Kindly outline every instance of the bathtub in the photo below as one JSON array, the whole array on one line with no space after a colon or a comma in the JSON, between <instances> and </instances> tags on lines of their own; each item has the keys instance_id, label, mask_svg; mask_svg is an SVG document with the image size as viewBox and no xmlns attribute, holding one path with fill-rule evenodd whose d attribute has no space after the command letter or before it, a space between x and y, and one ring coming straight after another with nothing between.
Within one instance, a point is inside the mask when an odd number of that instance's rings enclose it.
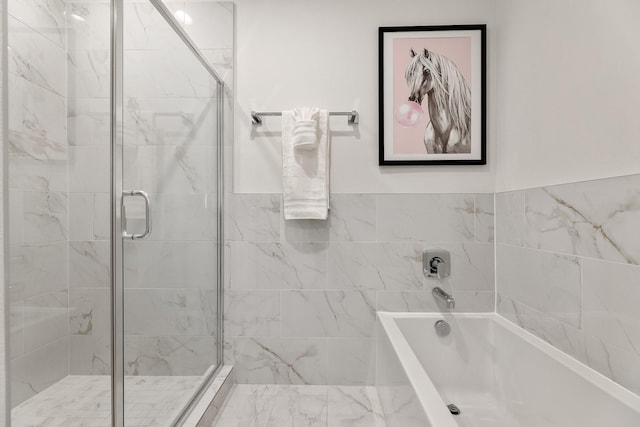
<instances>
[{"instance_id":1,"label":"bathtub","mask_svg":"<svg viewBox=\"0 0 640 427\"><path fill-rule=\"evenodd\" d=\"M376 386L388 427L557 427L640 427L640 397L634 394L496 314L423 314L378 312ZM438 336L434 327L435 321L445 319L451 325L451 332L447 337ZM454 403L460 410L460 415L452 415L446 406Z\"/></svg>"}]
</instances>

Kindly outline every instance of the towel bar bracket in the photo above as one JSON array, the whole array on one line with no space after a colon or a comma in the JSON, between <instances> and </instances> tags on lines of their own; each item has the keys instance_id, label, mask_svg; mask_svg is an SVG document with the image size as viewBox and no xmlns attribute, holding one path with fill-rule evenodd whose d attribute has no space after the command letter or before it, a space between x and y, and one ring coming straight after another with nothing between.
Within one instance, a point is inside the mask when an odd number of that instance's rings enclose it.
<instances>
[{"instance_id":1,"label":"towel bar bracket","mask_svg":"<svg viewBox=\"0 0 640 427\"><path fill-rule=\"evenodd\" d=\"M283 114L280 112L263 112L251 111L251 121L252 125L259 125L263 123L263 117L268 116L280 116ZM359 114L357 110L353 110L349 112L329 112L329 116L347 116L348 124L353 125L359 124Z\"/></svg>"}]
</instances>

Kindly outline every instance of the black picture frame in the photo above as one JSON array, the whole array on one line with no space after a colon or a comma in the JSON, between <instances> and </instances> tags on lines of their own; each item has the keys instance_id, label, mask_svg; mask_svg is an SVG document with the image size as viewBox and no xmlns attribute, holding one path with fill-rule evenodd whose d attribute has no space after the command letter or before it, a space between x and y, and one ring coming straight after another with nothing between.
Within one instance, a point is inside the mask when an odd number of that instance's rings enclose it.
<instances>
[{"instance_id":1,"label":"black picture frame","mask_svg":"<svg viewBox=\"0 0 640 427\"><path fill-rule=\"evenodd\" d=\"M379 27L379 166L412 165L486 165L486 97L486 24L464 25ZM411 131L405 131L396 116L397 111L409 108L404 106L395 107L394 101L397 97L393 88L398 86L399 76L392 69L398 67L396 59L401 52L393 52L393 46L399 46L403 39L416 44L416 49L407 50L407 68L412 67L411 76L430 75L431 70L438 70L438 79L433 88L419 99L420 93L424 91L424 76L419 90L410 90L405 79L410 95L406 103L414 96L413 101L423 106L424 115ZM454 99L461 102L452 105L464 105L465 109L455 108L453 114L448 113L452 109L440 108L445 117L458 117L449 121L443 120L449 127L434 125L426 117L431 109L438 111L436 106L429 105L429 94L436 98L437 82L446 82L447 76L457 76L457 81L451 84L461 85L461 76L467 84L466 94ZM471 78L462 77L462 72L451 72L453 63L458 71L456 62L447 58L447 52L439 52L418 46L456 38L465 43L462 39L469 38L467 71ZM406 145L408 140L416 153L407 154L394 152L396 142ZM419 124L426 123L421 149L415 137ZM413 138L398 138L394 141L394 135L410 132ZM457 91L440 90L441 94ZM460 123L459 129L450 123ZM449 65L437 66L448 61ZM415 56L416 61L411 64Z\"/></svg>"}]
</instances>

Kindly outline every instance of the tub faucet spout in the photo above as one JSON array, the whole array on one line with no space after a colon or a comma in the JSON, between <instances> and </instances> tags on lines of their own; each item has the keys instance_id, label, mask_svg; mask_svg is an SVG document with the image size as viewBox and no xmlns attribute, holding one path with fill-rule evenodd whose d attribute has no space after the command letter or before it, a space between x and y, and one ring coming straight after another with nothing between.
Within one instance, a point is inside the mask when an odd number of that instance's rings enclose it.
<instances>
[{"instance_id":1,"label":"tub faucet spout","mask_svg":"<svg viewBox=\"0 0 640 427\"><path fill-rule=\"evenodd\" d=\"M448 309L455 309L455 300L452 295L449 294L439 287L434 287L432 291L432 295L438 300L442 301L446 303Z\"/></svg>"}]
</instances>

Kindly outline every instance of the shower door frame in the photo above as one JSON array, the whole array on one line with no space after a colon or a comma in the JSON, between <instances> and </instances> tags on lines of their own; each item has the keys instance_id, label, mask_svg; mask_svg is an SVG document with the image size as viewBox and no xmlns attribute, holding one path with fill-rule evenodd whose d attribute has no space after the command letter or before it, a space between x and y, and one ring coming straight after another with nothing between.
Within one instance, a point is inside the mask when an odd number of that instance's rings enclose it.
<instances>
[{"instance_id":1,"label":"shower door frame","mask_svg":"<svg viewBox=\"0 0 640 427\"><path fill-rule=\"evenodd\" d=\"M123 22L124 0L111 0L111 71L110 141L111 183L111 346L112 427L125 427L124 396L124 261L122 218L123 172L123 156L124 138L123 134L124 76L124 26ZM170 10L159 0L148 0L203 66L216 83L217 125L216 129L217 191L217 277L213 278L216 284L217 306L216 366L201 383L201 386L176 419L176 425L184 420L217 373L223 364L223 296L224 212L224 152L224 98L226 85L193 41L176 20Z\"/></svg>"}]
</instances>

